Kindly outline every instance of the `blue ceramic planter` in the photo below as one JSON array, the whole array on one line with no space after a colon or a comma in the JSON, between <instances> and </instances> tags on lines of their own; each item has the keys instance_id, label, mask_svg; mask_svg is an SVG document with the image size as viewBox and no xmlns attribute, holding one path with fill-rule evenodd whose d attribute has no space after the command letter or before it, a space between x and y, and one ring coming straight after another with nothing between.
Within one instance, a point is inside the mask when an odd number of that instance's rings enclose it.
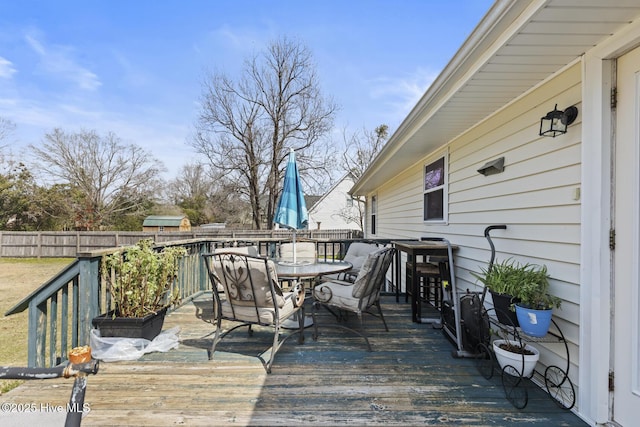
<instances>
[{"instance_id":1,"label":"blue ceramic planter","mask_svg":"<svg viewBox=\"0 0 640 427\"><path fill-rule=\"evenodd\" d=\"M537 310L524 307L516 304L516 315L522 331L526 334L535 337L542 337L546 335L550 327L552 314L552 309L544 310Z\"/></svg>"}]
</instances>

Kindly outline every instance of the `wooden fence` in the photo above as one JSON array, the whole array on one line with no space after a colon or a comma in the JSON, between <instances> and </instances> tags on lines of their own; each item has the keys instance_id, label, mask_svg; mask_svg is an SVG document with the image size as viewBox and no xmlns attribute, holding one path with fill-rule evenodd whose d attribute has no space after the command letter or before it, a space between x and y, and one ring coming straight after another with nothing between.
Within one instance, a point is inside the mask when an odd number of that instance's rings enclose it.
<instances>
[{"instance_id":1,"label":"wooden fence","mask_svg":"<svg viewBox=\"0 0 640 427\"><path fill-rule=\"evenodd\" d=\"M232 240L253 239L276 239L283 240L291 238L291 230L223 230L200 230L185 232L69 232L32 232L0 231L0 257L36 258L59 257L76 257L78 253L83 253L116 247L133 245L142 239L151 238L157 243L163 243L180 240L197 239L228 239ZM298 230L295 238L319 240L344 240L362 237L362 232L355 230Z\"/></svg>"}]
</instances>

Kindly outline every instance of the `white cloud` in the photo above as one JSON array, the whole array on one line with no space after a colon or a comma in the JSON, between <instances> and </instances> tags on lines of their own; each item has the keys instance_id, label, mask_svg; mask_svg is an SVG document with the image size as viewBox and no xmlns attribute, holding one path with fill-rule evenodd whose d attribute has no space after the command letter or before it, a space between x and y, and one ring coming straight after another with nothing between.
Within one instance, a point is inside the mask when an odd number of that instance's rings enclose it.
<instances>
[{"instance_id":1,"label":"white cloud","mask_svg":"<svg viewBox=\"0 0 640 427\"><path fill-rule=\"evenodd\" d=\"M41 41L35 31L32 31L24 37L28 44L40 57L41 61L40 65L45 72L56 77L69 81L73 84L84 90L92 91L97 89L102 84L97 75L88 69L78 64L74 58L74 53L72 48L63 46L47 46Z\"/></svg>"},{"instance_id":2,"label":"white cloud","mask_svg":"<svg viewBox=\"0 0 640 427\"><path fill-rule=\"evenodd\" d=\"M37 53L42 56L46 55L46 52L43 45L36 39L35 31L32 30L30 34L25 35L25 38L30 47Z\"/></svg>"},{"instance_id":3,"label":"white cloud","mask_svg":"<svg viewBox=\"0 0 640 427\"><path fill-rule=\"evenodd\" d=\"M159 113L155 114L148 110L124 113L99 110L86 105L66 103L49 104L38 101L12 98L0 98L0 117L6 117L17 124L18 136L14 150L25 151L24 159L28 160L27 145L32 144L38 145L46 133L50 132L57 127L73 133L85 129L96 130L100 135L111 130L127 144L132 143L144 148L167 168L166 178L176 177L182 165L194 160L195 154L185 142L190 130L188 125L173 123Z\"/></svg>"},{"instance_id":4,"label":"white cloud","mask_svg":"<svg viewBox=\"0 0 640 427\"><path fill-rule=\"evenodd\" d=\"M267 28L263 30L249 29L233 28L227 25L222 25L213 32L214 38L220 41L222 45L233 50L246 51L261 49L264 44L264 41L272 37L273 31L272 29Z\"/></svg>"},{"instance_id":5,"label":"white cloud","mask_svg":"<svg viewBox=\"0 0 640 427\"><path fill-rule=\"evenodd\" d=\"M427 70L420 68L406 77L380 78L373 81L370 96L374 99L380 99L393 106L395 113L394 115L406 116L409 112L417 103L438 75L437 72Z\"/></svg>"},{"instance_id":6,"label":"white cloud","mask_svg":"<svg viewBox=\"0 0 640 427\"><path fill-rule=\"evenodd\" d=\"M113 57L115 61L121 68L123 72L122 79L132 86L137 87L149 86L151 81L153 80L153 75L140 68L136 63L131 61L122 51L113 49L112 52Z\"/></svg>"},{"instance_id":7,"label":"white cloud","mask_svg":"<svg viewBox=\"0 0 640 427\"><path fill-rule=\"evenodd\" d=\"M12 62L2 57L0 57L0 78L5 78L10 79L14 73L18 72L17 71L13 66Z\"/></svg>"}]
</instances>

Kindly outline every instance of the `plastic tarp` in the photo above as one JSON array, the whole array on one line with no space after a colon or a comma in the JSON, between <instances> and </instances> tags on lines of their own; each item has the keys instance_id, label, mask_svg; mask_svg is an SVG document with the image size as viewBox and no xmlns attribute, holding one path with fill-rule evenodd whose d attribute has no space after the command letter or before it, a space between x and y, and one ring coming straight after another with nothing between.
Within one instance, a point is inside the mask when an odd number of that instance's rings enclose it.
<instances>
[{"instance_id":1,"label":"plastic tarp","mask_svg":"<svg viewBox=\"0 0 640 427\"><path fill-rule=\"evenodd\" d=\"M153 352L166 352L179 346L179 340L178 335L180 331L180 327L175 327L160 333L157 337L152 340L141 338L101 337L98 329L92 329L90 335L90 342L93 358L106 362L137 360L145 354Z\"/></svg>"}]
</instances>

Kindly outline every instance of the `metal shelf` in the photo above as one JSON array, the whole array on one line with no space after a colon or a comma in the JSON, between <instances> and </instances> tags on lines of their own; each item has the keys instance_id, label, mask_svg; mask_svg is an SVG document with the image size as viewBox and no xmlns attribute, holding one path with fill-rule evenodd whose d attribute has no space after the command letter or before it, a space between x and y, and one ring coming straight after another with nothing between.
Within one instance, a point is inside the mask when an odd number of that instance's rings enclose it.
<instances>
[{"instance_id":1,"label":"metal shelf","mask_svg":"<svg viewBox=\"0 0 640 427\"><path fill-rule=\"evenodd\" d=\"M548 366L543 373L535 369L530 377L523 377L521 373L524 366L524 354L522 358L521 370L508 365L501 369L497 363L492 344L479 344L477 351L478 355L476 359L478 368L484 377L488 379L494 375L494 370L500 372L506 398L518 409L526 407L528 400L527 387L534 376L543 383L552 400L560 407L567 410L571 409L575 404L576 399L574 386L568 375L570 364L570 358L567 341L557 323L552 319L553 328L543 337L534 337L526 334L518 327L501 323L494 317L489 314L496 309L484 310L483 315L488 318L492 334L523 344L547 343L564 345L566 354L566 366L563 368L553 365ZM517 372L521 376L514 376L512 372Z\"/></svg>"}]
</instances>

